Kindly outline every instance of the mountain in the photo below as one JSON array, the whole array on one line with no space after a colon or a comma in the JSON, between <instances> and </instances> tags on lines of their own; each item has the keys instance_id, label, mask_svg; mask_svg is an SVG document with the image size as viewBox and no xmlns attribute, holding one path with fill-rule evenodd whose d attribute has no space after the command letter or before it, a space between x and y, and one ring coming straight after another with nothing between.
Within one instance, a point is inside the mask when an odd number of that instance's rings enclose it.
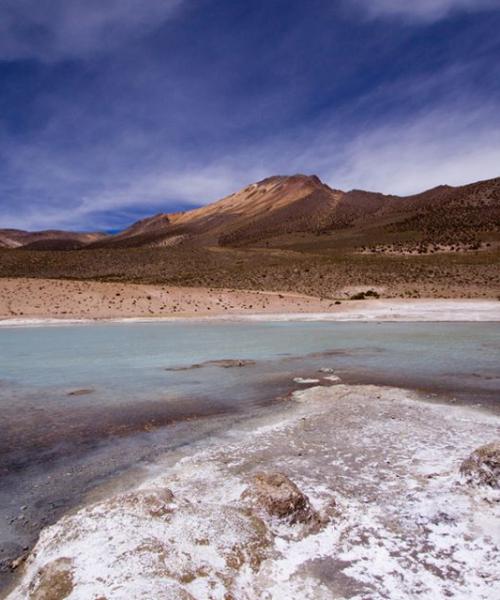
<instances>
[{"instance_id":1,"label":"mountain","mask_svg":"<svg viewBox=\"0 0 500 600\"><path fill-rule=\"evenodd\" d=\"M157 215L139 222L117 235L95 242L92 247L191 246L231 246L264 245L296 242L299 234L304 238L342 231L357 238L375 237L379 243L394 243L400 238L426 244L475 244L479 235L500 230L500 178L458 187L440 186L419 194L403 197L359 190L345 192L331 188L315 176L295 175L291 176L274 176L253 184L215 203L187 212Z\"/></svg>"},{"instance_id":2,"label":"mountain","mask_svg":"<svg viewBox=\"0 0 500 600\"><path fill-rule=\"evenodd\" d=\"M289 231L303 230L308 231L320 227L328 218L343 193L330 188L315 176L294 175L296 176L274 176L248 186L242 190L206 206L189 211L171 214L160 214L138 222L119 234L93 244L94 247L124 247L150 245L158 246L173 245L226 245L231 243L244 241L249 242Z\"/></svg>"},{"instance_id":3,"label":"mountain","mask_svg":"<svg viewBox=\"0 0 500 600\"><path fill-rule=\"evenodd\" d=\"M416 195L403 197L359 190L343 191L330 188L317 177L299 174L291 176L273 176L253 184L214 203L189 211L167 214L161 213L137 222L116 235L54 231L28 232L13 230L0 230L0 246L34 249L117 248L148 247L215 247L274 246L319 243L318 237L327 236L334 244L342 240L372 251L433 251L476 246L484 236L500 231L500 177L459 187L440 186Z\"/></svg>"}]
</instances>

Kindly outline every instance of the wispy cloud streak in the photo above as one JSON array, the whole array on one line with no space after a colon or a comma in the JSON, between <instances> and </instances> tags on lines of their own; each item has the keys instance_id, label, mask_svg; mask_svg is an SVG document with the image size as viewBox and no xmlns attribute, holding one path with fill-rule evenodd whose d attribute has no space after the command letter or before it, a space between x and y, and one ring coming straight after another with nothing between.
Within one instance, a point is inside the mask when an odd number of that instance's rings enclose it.
<instances>
[{"instance_id":1,"label":"wispy cloud streak","mask_svg":"<svg viewBox=\"0 0 500 600\"><path fill-rule=\"evenodd\" d=\"M369 18L395 18L410 22L416 22L425 23L438 21L454 13L464 12L471 13L497 8L500 6L499 0L376 0L345 0L355 10L359 11Z\"/></svg>"},{"instance_id":2,"label":"wispy cloud streak","mask_svg":"<svg viewBox=\"0 0 500 600\"><path fill-rule=\"evenodd\" d=\"M111 50L160 26L164 21L173 16L183 0L23 0L2 0L0 8L0 58L5 60L28 59L50 61L88 57L107 50Z\"/></svg>"}]
</instances>

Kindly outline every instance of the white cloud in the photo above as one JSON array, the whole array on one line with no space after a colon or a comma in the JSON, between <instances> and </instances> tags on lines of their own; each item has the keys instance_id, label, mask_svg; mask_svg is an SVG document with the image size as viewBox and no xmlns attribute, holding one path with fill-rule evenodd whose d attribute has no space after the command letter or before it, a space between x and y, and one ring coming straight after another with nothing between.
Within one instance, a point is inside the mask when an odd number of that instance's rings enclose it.
<instances>
[{"instance_id":1,"label":"white cloud","mask_svg":"<svg viewBox=\"0 0 500 600\"><path fill-rule=\"evenodd\" d=\"M154 169L138 175L123 175L118 178L110 177L94 189L85 192L85 182L77 170L68 169L47 157L47 161L38 160L30 165L29 178L23 177L26 184L24 192L28 197L47 196L54 187L61 185L75 190L75 195L62 199L39 203L30 202L25 210L19 211L13 205L2 211L2 220L5 226L27 229L61 228L76 229L102 229L112 225L115 214L139 211L147 206L151 213L158 211L173 211L172 206L186 205L194 208L216 200L266 175L262 170L236 163L231 159L222 159L216 163L203 166L188 166L175 168L171 165L156 165ZM81 195L77 191L80 187L84 190Z\"/></svg>"},{"instance_id":2,"label":"white cloud","mask_svg":"<svg viewBox=\"0 0 500 600\"><path fill-rule=\"evenodd\" d=\"M183 0L2 0L0 7L0 60L33 59L52 61L61 59L85 57L116 46L142 35L153 29L172 16Z\"/></svg>"},{"instance_id":3,"label":"white cloud","mask_svg":"<svg viewBox=\"0 0 500 600\"><path fill-rule=\"evenodd\" d=\"M441 184L462 185L476 181L500 176L500 128L494 107L451 109L444 106L403 121L377 127L358 135L344 147L342 161L334 168L325 172L325 178L333 185L346 189L358 188L402 195L417 193Z\"/></svg>"},{"instance_id":4,"label":"white cloud","mask_svg":"<svg viewBox=\"0 0 500 600\"><path fill-rule=\"evenodd\" d=\"M361 10L364 14L370 18L388 17L402 19L408 21L433 22L442 19L452 13L461 11L466 12L476 12L496 8L500 8L500 0L345 0L352 8Z\"/></svg>"},{"instance_id":5,"label":"white cloud","mask_svg":"<svg viewBox=\"0 0 500 600\"><path fill-rule=\"evenodd\" d=\"M242 178L239 168L231 168L223 159L216 164L175 170L158 169L143 175L137 179L133 179L120 186L101 191L94 195L83 200L79 205L77 210L82 215L91 215L97 212L130 207L137 207L138 200L149 206L157 206L163 210L167 201L195 206L206 203L211 202L253 181ZM258 177L257 171L253 170L254 177Z\"/></svg>"}]
</instances>

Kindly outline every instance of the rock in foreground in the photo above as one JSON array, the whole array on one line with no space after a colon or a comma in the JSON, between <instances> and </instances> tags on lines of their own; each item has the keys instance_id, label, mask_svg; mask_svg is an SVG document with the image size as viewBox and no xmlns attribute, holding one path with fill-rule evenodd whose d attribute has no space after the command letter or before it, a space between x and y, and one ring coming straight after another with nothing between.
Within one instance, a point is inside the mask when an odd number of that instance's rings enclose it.
<instances>
[{"instance_id":1,"label":"rock in foreground","mask_svg":"<svg viewBox=\"0 0 500 600\"><path fill-rule=\"evenodd\" d=\"M319 520L317 513L312 509L308 497L299 489L295 483L282 473L275 472L273 473L259 473L254 476L252 485L245 491L244 496L251 498L256 505L264 509L270 516L286 520L291 524L300 523L311 523Z\"/></svg>"},{"instance_id":2,"label":"rock in foreground","mask_svg":"<svg viewBox=\"0 0 500 600\"><path fill-rule=\"evenodd\" d=\"M500 489L500 442L494 442L477 448L462 464L460 468L460 473L464 476L467 483L478 485L486 485L496 489Z\"/></svg>"}]
</instances>

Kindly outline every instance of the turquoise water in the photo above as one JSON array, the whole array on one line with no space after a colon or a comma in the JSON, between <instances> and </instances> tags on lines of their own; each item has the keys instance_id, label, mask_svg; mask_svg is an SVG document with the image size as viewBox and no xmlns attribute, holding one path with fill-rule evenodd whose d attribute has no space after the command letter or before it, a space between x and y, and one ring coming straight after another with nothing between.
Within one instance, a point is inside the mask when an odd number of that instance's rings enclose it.
<instances>
[{"instance_id":1,"label":"turquoise water","mask_svg":"<svg viewBox=\"0 0 500 600\"><path fill-rule=\"evenodd\" d=\"M278 360L285 355L299 356L329 350L345 350L350 356L337 358L341 366L354 364L395 373L403 371L412 376L428 376L469 374L474 371L498 374L500 325L487 323L413 323L329 323L325 322L303 323L193 323L178 322L170 323L80 325L4 329L0 331L0 379L3 383L56 390L89 385L99 386L104 394L112 389L128 396L155 393L170 385L183 383L183 377L172 373L165 375L161 368L181 366L213 359L237 357L261 360Z\"/></svg>"},{"instance_id":2,"label":"turquoise water","mask_svg":"<svg viewBox=\"0 0 500 600\"><path fill-rule=\"evenodd\" d=\"M273 323L217 322L179 322L171 323L101 324L0 329L0 475L2 484L0 491L0 559L7 560L32 542L41 526L56 519L62 511L80 502L84 493L138 464L150 462L168 450L206 436L256 412L271 409L273 403L301 385L293 384L293 377L318 376L319 367L333 368L345 381L394 384L437 392L462 402L479 403L494 407L500 396L500 324L478 323L386 323L280 322ZM250 359L256 364L231 368L205 366L189 369L191 365L219 359Z\"/></svg>"}]
</instances>

